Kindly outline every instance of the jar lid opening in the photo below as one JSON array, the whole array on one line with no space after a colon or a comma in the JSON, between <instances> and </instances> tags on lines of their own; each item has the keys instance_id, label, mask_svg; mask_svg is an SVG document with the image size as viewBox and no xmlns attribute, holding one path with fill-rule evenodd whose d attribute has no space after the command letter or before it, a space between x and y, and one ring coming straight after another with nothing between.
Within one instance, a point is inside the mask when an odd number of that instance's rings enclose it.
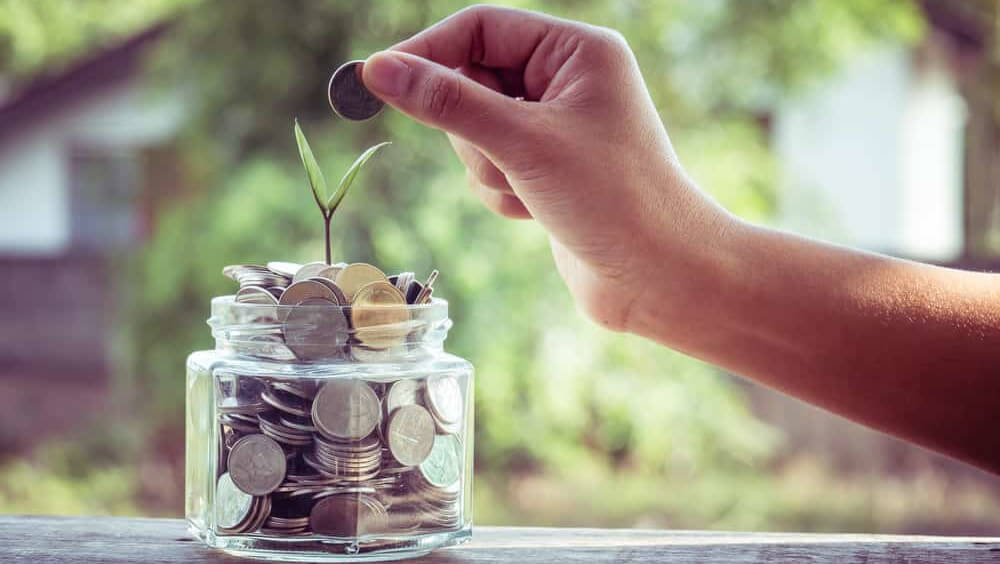
<instances>
[{"instance_id":1,"label":"jar lid opening","mask_svg":"<svg viewBox=\"0 0 1000 564\"><path fill-rule=\"evenodd\" d=\"M233 350L244 354L285 361L326 361L342 359L366 360L387 359L417 355L422 351L441 350L450 325L447 301L436 297L428 304L397 306L371 306L303 305L287 306L236 302L234 295L215 297L211 302L212 314L208 321L218 348Z\"/></svg>"}]
</instances>

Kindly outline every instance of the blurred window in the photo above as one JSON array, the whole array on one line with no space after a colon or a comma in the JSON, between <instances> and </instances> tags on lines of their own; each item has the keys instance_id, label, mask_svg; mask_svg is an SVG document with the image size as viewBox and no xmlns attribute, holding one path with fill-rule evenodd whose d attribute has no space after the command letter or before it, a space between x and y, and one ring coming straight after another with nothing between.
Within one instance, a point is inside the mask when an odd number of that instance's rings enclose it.
<instances>
[{"instance_id":1,"label":"blurred window","mask_svg":"<svg viewBox=\"0 0 1000 564\"><path fill-rule=\"evenodd\" d=\"M141 179L141 168L136 152L129 149L85 146L70 149L68 170L71 201L72 246L76 249L83 249L96 252L113 250L129 246L137 239L137 204Z\"/></svg>"}]
</instances>

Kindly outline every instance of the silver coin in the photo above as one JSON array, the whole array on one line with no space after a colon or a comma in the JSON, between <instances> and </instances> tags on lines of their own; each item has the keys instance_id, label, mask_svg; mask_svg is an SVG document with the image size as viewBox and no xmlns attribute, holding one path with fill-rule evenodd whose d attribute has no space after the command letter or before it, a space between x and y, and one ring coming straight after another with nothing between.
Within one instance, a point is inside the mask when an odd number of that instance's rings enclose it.
<instances>
[{"instance_id":1,"label":"silver coin","mask_svg":"<svg viewBox=\"0 0 1000 564\"><path fill-rule=\"evenodd\" d=\"M393 282L397 289L405 295L409 288L410 284L415 278L415 273L411 272L404 272L399 274Z\"/></svg>"},{"instance_id":2,"label":"silver coin","mask_svg":"<svg viewBox=\"0 0 1000 564\"><path fill-rule=\"evenodd\" d=\"M339 298L331 289L321 282L306 279L294 283L286 288L278 302L282 306L295 306L309 299L320 299L327 300L334 303L334 305L339 305Z\"/></svg>"},{"instance_id":3,"label":"silver coin","mask_svg":"<svg viewBox=\"0 0 1000 564\"><path fill-rule=\"evenodd\" d=\"M369 119L378 113L385 104L364 86L361 76L363 61L358 60L345 63L335 70L329 82L328 89L328 99L333 110L341 117L356 121Z\"/></svg>"},{"instance_id":4,"label":"silver coin","mask_svg":"<svg viewBox=\"0 0 1000 564\"><path fill-rule=\"evenodd\" d=\"M272 439L261 434L248 435L237 442L230 451L227 464L233 483L241 490L246 493L257 496L266 495L278 487L284 479L286 468L286 461L285 454L280 445Z\"/></svg>"},{"instance_id":5,"label":"silver coin","mask_svg":"<svg viewBox=\"0 0 1000 564\"><path fill-rule=\"evenodd\" d=\"M348 265L345 263L337 263L339 264L332 265L319 272L316 276L321 278L325 278L332 281L335 281L337 276L342 269Z\"/></svg>"},{"instance_id":6,"label":"silver coin","mask_svg":"<svg viewBox=\"0 0 1000 564\"><path fill-rule=\"evenodd\" d=\"M432 448L429 455L418 467L422 477L429 485L439 488L448 488L457 485L462 473L463 451L462 444L457 435L435 435Z\"/></svg>"},{"instance_id":7,"label":"silver coin","mask_svg":"<svg viewBox=\"0 0 1000 564\"><path fill-rule=\"evenodd\" d=\"M423 284L423 288L413 301L412 304L421 304L428 303L433 290L433 285L439 274L439 270L434 269L428 277L427 281Z\"/></svg>"},{"instance_id":8,"label":"silver coin","mask_svg":"<svg viewBox=\"0 0 1000 564\"><path fill-rule=\"evenodd\" d=\"M368 453L378 451L381 445L378 438L374 436L370 436L359 440L348 442L342 442L339 440L327 438L321 434L314 437L316 444L327 450L344 453Z\"/></svg>"},{"instance_id":9,"label":"silver coin","mask_svg":"<svg viewBox=\"0 0 1000 564\"><path fill-rule=\"evenodd\" d=\"M298 359L303 361L338 358L342 354L343 344L347 342L348 322L341 309L336 307L333 302L325 299L312 298L300 302L297 307L289 308L282 325L286 345ZM327 307L304 307L306 306L329 306Z\"/></svg>"},{"instance_id":10,"label":"silver coin","mask_svg":"<svg viewBox=\"0 0 1000 564\"><path fill-rule=\"evenodd\" d=\"M258 286L244 286L239 289L235 295L234 301L240 303L266 305L277 305L278 301L268 289Z\"/></svg>"},{"instance_id":11,"label":"silver coin","mask_svg":"<svg viewBox=\"0 0 1000 564\"><path fill-rule=\"evenodd\" d=\"M423 290L423 284L416 280L411 280L406 288L402 290L405 295L408 304L414 304L418 296L422 294Z\"/></svg>"},{"instance_id":12,"label":"silver coin","mask_svg":"<svg viewBox=\"0 0 1000 564\"><path fill-rule=\"evenodd\" d=\"M323 270L330 266L323 262L311 262L303 265L298 269L292 279L293 283L308 279L316 276Z\"/></svg>"},{"instance_id":13,"label":"silver coin","mask_svg":"<svg viewBox=\"0 0 1000 564\"><path fill-rule=\"evenodd\" d=\"M380 407L378 397L367 383L354 379L338 379L327 382L316 395L312 408L312 418L314 424L322 435L334 440L359 440L367 436L374 430L380 419Z\"/></svg>"},{"instance_id":14,"label":"silver coin","mask_svg":"<svg viewBox=\"0 0 1000 564\"><path fill-rule=\"evenodd\" d=\"M460 421L463 410L463 396L461 388L458 382L453 376L445 375L436 375L428 378L425 393L427 404L434 416L444 424L454 424Z\"/></svg>"},{"instance_id":15,"label":"silver coin","mask_svg":"<svg viewBox=\"0 0 1000 564\"><path fill-rule=\"evenodd\" d=\"M235 529L248 518L254 498L253 496L242 491L235 485L229 473L224 473L218 479L216 488L215 505L215 514L216 524L223 529Z\"/></svg>"},{"instance_id":16,"label":"silver coin","mask_svg":"<svg viewBox=\"0 0 1000 564\"><path fill-rule=\"evenodd\" d=\"M264 402L278 410L285 413L301 417L310 417L310 408L309 401L301 397L287 392L277 388L265 390L261 394L261 398Z\"/></svg>"},{"instance_id":17,"label":"silver coin","mask_svg":"<svg viewBox=\"0 0 1000 564\"><path fill-rule=\"evenodd\" d=\"M391 385L386 393L385 400L385 410L387 415L391 415L397 408L408 405L415 405L420 404L420 400L422 389L422 384L419 380L413 379L404 379L395 382Z\"/></svg>"},{"instance_id":18,"label":"silver coin","mask_svg":"<svg viewBox=\"0 0 1000 564\"><path fill-rule=\"evenodd\" d=\"M342 494L325 496L314 505L310 513L309 522L310 528L316 533L340 537L354 537L384 529L381 525L385 520L385 509L376 499L364 494Z\"/></svg>"},{"instance_id":19,"label":"silver coin","mask_svg":"<svg viewBox=\"0 0 1000 564\"><path fill-rule=\"evenodd\" d=\"M386 433L388 446L391 454L399 463L405 466L416 466L426 459L434 443L435 431L435 424L430 414L422 407L418 405L408 405L399 408L393 413L389 420Z\"/></svg>"},{"instance_id":20,"label":"silver coin","mask_svg":"<svg viewBox=\"0 0 1000 564\"><path fill-rule=\"evenodd\" d=\"M296 272L303 266L297 263L279 261L267 262L267 269L276 274L289 278L293 278Z\"/></svg>"},{"instance_id":21,"label":"silver coin","mask_svg":"<svg viewBox=\"0 0 1000 564\"><path fill-rule=\"evenodd\" d=\"M355 344L350 347L351 356L355 361L365 363L382 363L405 357L407 350L406 345L377 349Z\"/></svg>"},{"instance_id":22,"label":"silver coin","mask_svg":"<svg viewBox=\"0 0 1000 564\"><path fill-rule=\"evenodd\" d=\"M256 497L254 501L257 509L252 518L241 532L254 532L262 527L271 511L271 500L269 496L265 496L263 497Z\"/></svg>"},{"instance_id":23,"label":"silver coin","mask_svg":"<svg viewBox=\"0 0 1000 564\"><path fill-rule=\"evenodd\" d=\"M307 432L311 433L316 431L316 429L312 424L311 419L300 419L288 416L281 416L280 420L284 427L295 430Z\"/></svg>"},{"instance_id":24,"label":"silver coin","mask_svg":"<svg viewBox=\"0 0 1000 564\"><path fill-rule=\"evenodd\" d=\"M288 281L288 277L279 274L259 265L231 265L223 268L223 274L228 277L236 281L241 287L250 286L260 286L266 288L272 286L282 286L286 285Z\"/></svg>"},{"instance_id":25,"label":"silver coin","mask_svg":"<svg viewBox=\"0 0 1000 564\"><path fill-rule=\"evenodd\" d=\"M345 294L336 284L332 279L320 276L309 278L306 280L320 283L327 287L336 297L337 304L344 306L349 305Z\"/></svg>"},{"instance_id":26,"label":"silver coin","mask_svg":"<svg viewBox=\"0 0 1000 564\"><path fill-rule=\"evenodd\" d=\"M289 393L309 401L313 399L318 389L315 381L311 380L291 380L287 381L278 381L271 384L274 389Z\"/></svg>"}]
</instances>

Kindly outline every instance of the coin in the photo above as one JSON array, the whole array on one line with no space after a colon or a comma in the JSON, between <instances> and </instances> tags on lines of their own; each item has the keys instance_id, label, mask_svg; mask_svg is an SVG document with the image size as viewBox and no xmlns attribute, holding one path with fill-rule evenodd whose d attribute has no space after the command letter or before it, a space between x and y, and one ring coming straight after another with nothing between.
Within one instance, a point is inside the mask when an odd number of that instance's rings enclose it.
<instances>
[{"instance_id":1,"label":"coin","mask_svg":"<svg viewBox=\"0 0 1000 564\"><path fill-rule=\"evenodd\" d=\"M361 76L363 61L358 60L345 63L335 70L329 82L328 89L328 99L333 110L341 117L352 120L366 120L377 114L384 105L382 101L374 95L364 86Z\"/></svg>"},{"instance_id":2,"label":"coin","mask_svg":"<svg viewBox=\"0 0 1000 564\"><path fill-rule=\"evenodd\" d=\"M300 381L292 380L290 381L274 382L270 388L291 394L303 399L310 401L314 398L318 389L315 381L309 380Z\"/></svg>"},{"instance_id":3,"label":"coin","mask_svg":"<svg viewBox=\"0 0 1000 564\"><path fill-rule=\"evenodd\" d=\"M294 277L295 273L303 266L297 263L278 261L267 262L266 268L272 272L286 277L290 279Z\"/></svg>"},{"instance_id":4,"label":"coin","mask_svg":"<svg viewBox=\"0 0 1000 564\"><path fill-rule=\"evenodd\" d=\"M386 277L382 271L372 265L364 263L354 263L345 267L339 272L335 281L344 293L349 302L353 302L355 293L363 286L369 283L379 281L386 281Z\"/></svg>"},{"instance_id":5,"label":"coin","mask_svg":"<svg viewBox=\"0 0 1000 564\"><path fill-rule=\"evenodd\" d=\"M411 280L408 285L404 292L408 304L415 304L418 296L422 294L423 290L423 286L420 282L415 280Z\"/></svg>"},{"instance_id":6,"label":"coin","mask_svg":"<svg viewBox=\"0 0 1000 564\"><path fill-rule=\"evenodd\" d=\"M276 412L269 412L258 415L258 422L261 432L267 436L280 443L293 446L307 446L312 444L313 440L311 431L306 431L287 426L283 422Z\"/></svg>"},{"instance_id":7,"label":"coin","mask_svg":"<svg viewBox=\"0 0 1000 564\"><path fill-rule=\"evenodd\" d=\"M263 266L257 265L231 265L223 268L223 274L228 277L236 281L241 287L248 286L260 286L266 288L272 286L283 286L287 283L288 278L282 275L276 273Z\"/></svg>"},{"instance_id":8,"label":"coin","mask_svg":"<svg viewBox=\"0 0 1000 564\"><path fill-rule=\"evenodd\" d=\"M462 445L457 435L435 435L432 448L428 456L418 467L422 478L430 485L440 488L448 488L457 484L461 476L462 454Z\"/></svg>"},{"instance_id":9,"label":"coin","mask_svg":"<svg viewBox=\"0 0 1000 564\"><path fill-rule=\"evenodd\" d=\"M264 391L261 395L261 399L270 406L282 412L303 417L308 417L311 409L309 402L301 398L277 389Z\"/></svg>"},{"instance_id":10,"label":"coin","mask_svg":"<svg viewBox=\"0 0 1000 564\"><path fill-rule=\"evenodd\" d=\"M362 439L370 434L378 423L380 418L380 407L378 397L367 383L354 379L336 379L326 383L317 394L312 407L312 418L314 424L321 434L331 439L352 440Z\"/></svg>"},{"instance_id":11,"label":"coin","mask_svg":"<svg viewBox=\"0 0 1000 564\"><path fill-rule=\"evenodd\" d=\"M309 521L310 528L316 533L340 537L353 537L380 530L379 523L385 520L385 508L376 500L365 494L343 494L327 496L318 501L310 512Z\"/></svg>"},{"instance_id":12,"label":"coin","mask_svg":"<svg viewBox=\"0 0 1000 564\"><path fill-rule=\"evenodd\" d=\"M411 272L404 272L389 278L389 282L393 284L400 291L405 294L409 287L409 284L415 279L415 273Z\"/></svg>"},{"instance_id":13,"label":"coin","mask_svg":"<svg viewBox=\"0 0 1000 564\"><path fill-rule=\"evenodd\" d=\"M413 302L415 304L422 304L428 302L433 289L433 285L439 275L439 271L435 269L430 274L422 289Z\"/></svg>"},{"instance_id":14,"label":"coin","mask_svg":"<svg viewBox=\"0 0 1000 564\"><path fill-rule=\"evenodd\" d=\"M386 433L388 446L391 454L399 463L405 466L416 466L426 459L434 443L435 431L435 424L430 414L422 407L418 405L408 405L399 408L392 414L389 420Z\"/></svg>"},{"instance_id":15,"label":"coin","mask_svg":"<svg viewBox=\"0 0 1000 564\"><path fill-rule=\"evenodd\" d=\"M463 396L461 388L458 382L453 376L445 375L436 375L428 378L425 393L427 404L434 416L444 424L454 424L460 420L463 410Z\"/></svg>"},{"instance_id":16,"label":"coin","mask_svg":"<svg viewBox=\"0 0 1000 564\"><path fill-rule=\"evenodd\" d=\"M404 323L409 320L405 298L400 291L387 281L376 281L365 285L358 289L352 302L351 315L353 325L356 331L356 336L361 342L370 347L388 347L402 340L409 331L409 327L391 327L394 325Z\"/></svg>"},{"instance_id":17,"label":"coin","mask_svg":"<svg viewBox=\"0 0 1000 564\"><path fill-rule=\"evenodd\" d=\"M320 272L329 266L324 262L311 262L303 265L296 271L292 278L292 282L298 282L315 276Z\"/></svg>"},{"instance_id":18,"label":"coin","mask_svg":"<svg viewBox=\"0 0 1000 564\"><path fill-rule=\"evenodd\" d=\"M242 491L235 485L229 473L223 473L217 480L215 503L215 510L216 522L219 527L225 529L232 529L237 527L249 516L253 500L253 496Z\"/></svg>"},{"instance_id":19,"label":"coin","mask_svg":"<svg viewBox=\"0 0 1000 564\"><path fill-rule=\"evenodd\" d=\"M235 295L234 300L239 303L266 305L277 305L278 301L272 293L268 289L258 286L244 286L239 289Z\"/></svg>"},{"instance_id":20,"label":"coin","mask_svg":"<svg viewBox=\"0 0 1000 564\"><path fill-rule=\"evenodd\" d=\"M403 406L419 404L422 386L421 382L415 379L403 379L395 382L390 386L385 396L385 406L386 414L391 415L398 408Z\"/></svg>"},{"instance_id":21,"label":"coin","mask_svg":"<svg viewBox=\"0 0 1000 564\"><path fill-rule=\"evenodd\" d=\"M348 265L341 263L329 266L316 274L316 277L325 278L332 281L336 281L336 277L343 268Z\"/></svg>"},{"instance_id":22,"label":"coin","mask_svg":"<svg viewBox=\"0 0 1000 564\"><path fill-rule=\"evenodd\" d=\"M313 281L324 285L336 296L336 300L339 305L345 306L349 304L345 295L338 285L331 279L319 276L316 277L308 278L307 281Z\"/></svg>"},{"instance_id":23,"label":"coin","mask_svg":"<svg viewBox=\"0 0 1000 564\"><path fill-rule=\"evenodd\" d=\"M357 289L353 296L352 304L355 308L367 306L401 306L406 305L405 298L401 292L392 284L385 280L378 280L366 284ZM393 308L385 311L403 311L405 314L405 309L399 308ZM372 325L382 324L384 323L372 323Z\"/></svg>"},{"instance_id":24,"label":"coin","mask_svg":"<svg viewBox=\"0 0 1000 564\"><path fill-rule=\"evenodd\" d=\"M286 463L285 454L280 445L272 439L260 434L246 436L238 441L231 449L227 463L233 483L242 491L252 495L259 496L268 494L280 485L283 481L286 469Z\"/></svg>"},{"instance_id":25,"label":"coin","mask_svg":"<svg viewBox=\"0 0 1000 564\"><path fill-rule=\"evenodd\" d=\"M343 313L332 301L318 298L310 298L299 303L297 307L288 308L282 327L286 345L299 360L305 361L339 357L342 352L342 345L347 341L348 325ZM328 307L305 307L307 306L330 306Z\"/></svg>"},{"instance_id":26,"label":"coin","mask_svg":"<svg viewBox=\"0 0 1000 564\"><path fill-rule=\"evenodd\" d=\"M278 304L282 306L293 306L298 305L306 300L317 298L333 302L333 305L339 305L339 300L337 295L323 283L311 280L301 280L292 284L284 291Z\"/></svg>"},{"instance_id":27,"label":"coin","mask_svg":"<svg viewBox=\"0 0 1000 564\"><path fill-rule=\"evenodd\" d=\"M350 345L350 353L353 360L363 363L386 363L394 361L407 353L405 345L385 347L373 348L366 347L358 344ZM370 331L366 329L362 333L362 337L366 337L364 333Z\"/></svg>"}]
</instances>

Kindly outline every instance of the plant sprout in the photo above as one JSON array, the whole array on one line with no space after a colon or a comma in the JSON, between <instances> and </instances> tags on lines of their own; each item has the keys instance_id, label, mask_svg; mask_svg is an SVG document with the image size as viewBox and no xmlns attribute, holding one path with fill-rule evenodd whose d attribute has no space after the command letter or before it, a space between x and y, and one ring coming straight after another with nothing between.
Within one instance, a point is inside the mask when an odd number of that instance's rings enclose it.
<instances>
[{"instance_id":1,"label":"plant sprout","mask_svg":"<svg viewBox=\"0 0 1000 564\"><path fill-rule=\"evenodd\" d=\"M334 193L329 195L326 181L300 126L296 118L294 129L299 152L308 178L314 199L323 216L325 229L325 257L327 265L331 263L330 223L333 214L339 206L363 165L381 148L391 143L383 142L373 146L364 151L347 170Z\"/></svg>"}]
</instances>

